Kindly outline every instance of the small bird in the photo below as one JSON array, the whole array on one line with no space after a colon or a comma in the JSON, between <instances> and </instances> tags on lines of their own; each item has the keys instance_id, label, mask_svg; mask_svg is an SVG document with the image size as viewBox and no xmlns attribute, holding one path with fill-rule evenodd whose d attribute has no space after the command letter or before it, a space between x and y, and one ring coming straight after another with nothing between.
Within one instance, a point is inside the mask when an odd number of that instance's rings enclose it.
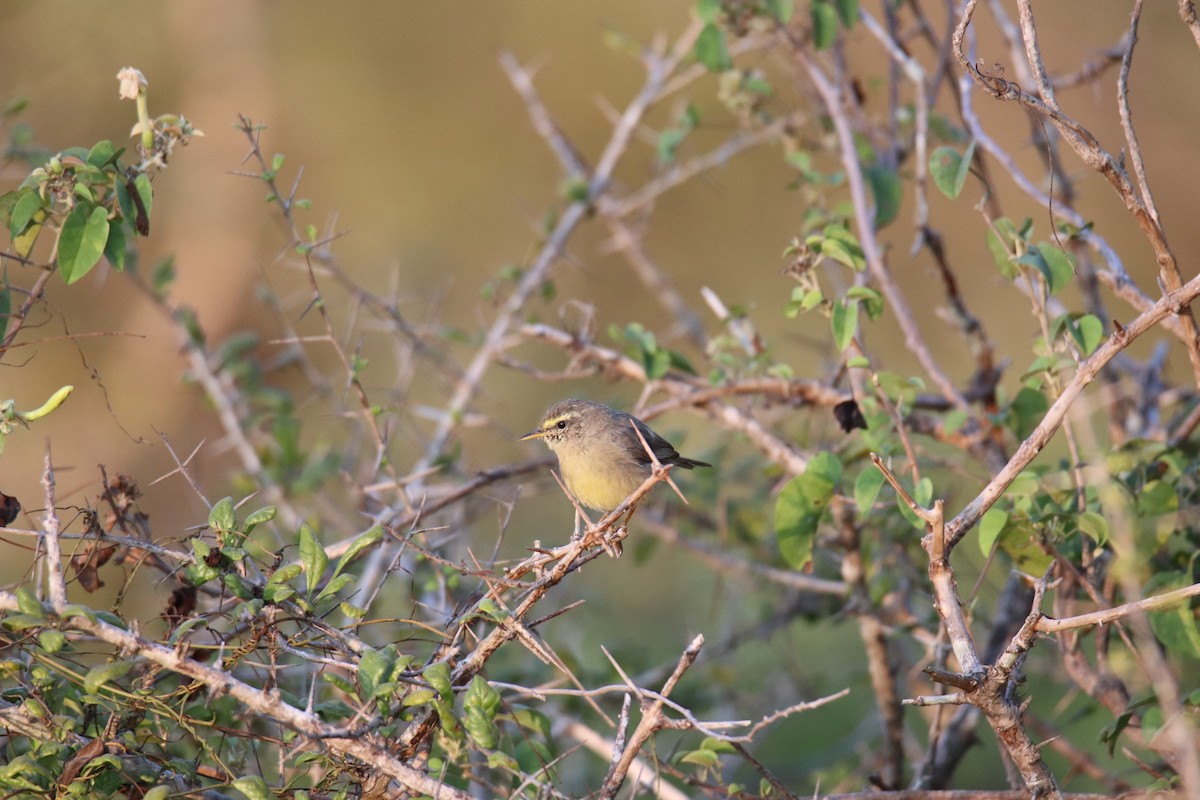
<instances>
[{"instance_id":1,"label":"small bird","mask_svg":"<svg viewBox=\"0 0 1200 800\"><path fill-rule=\"evenodd\" d=\"M637 431L661 464L691 469L698 466L711 467L708 463L681 456L672 445L633 415L588 400L570 399L556 404L549 409L536 429L523 436L521 440L542 439L558 457L562 477L568 489L585 506L605 513L617 507L652 474L653 463ZM633 514L632 508L625 521Z\"/></svg>"}]
</instances>

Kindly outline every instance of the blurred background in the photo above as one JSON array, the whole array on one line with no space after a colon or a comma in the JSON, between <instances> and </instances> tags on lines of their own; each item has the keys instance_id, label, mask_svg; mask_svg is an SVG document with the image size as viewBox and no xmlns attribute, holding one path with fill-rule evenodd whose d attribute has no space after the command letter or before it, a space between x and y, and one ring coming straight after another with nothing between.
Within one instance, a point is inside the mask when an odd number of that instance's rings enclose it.
<instances>
[{"instance_id":1,"label":"blurred background","mask_svg":"<svg viewBox=\"0 0 1200 800\"><path fill-rule=\"evenodd\" d=\"M536 252L546 215L562 198L562 176L497 62L502 50L539 67L535 83L552 113L591 164L611 131L609 108L622 109L641 84L641 66L610 43L678 35L690 20L690 2L336 4L324 2L92 3L14 0L0 6L1 99L25 97L36 143L54 151L107 138L126 144L135 109L117 98L117 69L134 65L148 77L151 115L181 111L204 132L156 178L153 229L139 256L144 268L173 255L178 273L172 299L195 309L212 342L245 330L277 334L255 291L269 280L300 318L305 282L288 258L288 240L261 183L237 175L249 146L234 126L240 113L263 125L263 150L288 156L280 182L289 187L303 165L299 196L313 199L299 221L342 236L333 247L342 266L369 291L396 294L410 321L473 332L491 321L494 309L480 287ZM31 432L10 436L0 464L0 489L37 510L46 441L54 448L60 507L96 499L100 464L145 486L175 468L160 433L183 455L205 441L192 470L212 501L230 493L233 459L198 389L180 383L185 366L173 327L122 276L101 266L69 290L55 279L27 345L0 365L0 395L29 410L62 384L75 384L75 396ZM696 310L703 285L750 314L773 349L800 374L824 375L834 362L824 318L783 316L793 283L782 275L783 253L807 209L777 148L762 148L661 198L647 231L647 249ZM728 602L746 587L727 587L682 557L656 554L651 567L628 560L589 567L573 588L617 623L604 643L643 669L674 658L695 631L715 638L782 601L768 589ZM1150 4L1143 19L1130 94L1153 189L1185 279L1196 272L1200 227L1193 223L1196 131L1200 129L1200 56L1171 4ZM556 296L537 307L548 322L577 318L576 299L594 307L596 332L637 320L701 365L704 357L683 341L597 227L585 227L555 270ZM1036 330L1025 300L996 273L974 204L978 183L955 204L931 193L935 216L967 300L1011 363L1005 385L1016 386ZM478 407L507 427L465 436L464 467L476 470L542 453L513 440L534 426L545 407L562 396L582 395L629 408L638 400L634 389L597 382L546 385L499 366L489 373ZM1069 71L1118 43L1128 21L1129 3L1079 1L1037 9L1050 72ZM970 356L932 311L943 299L926 255L910 260L912 199L906 195L899 222L884 241L935 353L958 380L970 374ZM1063 167L1080 179L1081 210L1126 259L1126 267L1146 293L1155 294L1153 255L1113 193L1073 158ZM852 628L824 623L790 630L748 657L814 695L843 685L805 671L804 643L856 642ZM516 551L534 538L557 542L569 530L570 508L553 487L541 479L524 490L513 524ZM157 535L182 537L208 510L176 476L155 487L142 501ZM1100 83L1064 93L1061 101L1114 151L1121 150L1111 70ZM1024 113L976 96L977 111L1033 175L1041 174ZM698 458L738 446L696 418L673 414L654 423L687 454ZM737 124L715 102L715 77L687 93L703 111L701 127L683 154L695 155L731 135ZM894 371L917 370L887 318L865 333ZM653 140L635 145L617 176L635 187L656 172ZM851 727L870 703L866 694L802 725ZM1006 213L1047 229L1046 213L1004 185ZM779 109L802 104L808 90L775 81ZM1004 62L1007 56L981 26L981 61ZM837 437L831 419L812 419L812 447ZM562 354L531 349L524 355L545 369L562 368ZM865 60L858 66L869 89L884 79L885 65ZM13 581L30 566L26 555L6 560L0 580ZM435 381L414 391L418 400L436 405L448 387ZM366 373L367 388L386 394L389 371ZM650 123L666 127L683 102L656 110ZM686 598L672 614L646 613L667 598ZM2 176L7 190L26 173L10 164ZM386 362L387 345L367 341L367 353ZM579 642L579 657L598 658L595 641ZM816 748L804 756L819 764L833 755ZM10 282L25 282L18 265L8 264ZM513 500L515 488L501 486L496 500ZM570 622L553 635L570 641ZM760 68L783 74L767 57ZM762 708L776 707L766 687Z\"/></svg>"}]
</instances>

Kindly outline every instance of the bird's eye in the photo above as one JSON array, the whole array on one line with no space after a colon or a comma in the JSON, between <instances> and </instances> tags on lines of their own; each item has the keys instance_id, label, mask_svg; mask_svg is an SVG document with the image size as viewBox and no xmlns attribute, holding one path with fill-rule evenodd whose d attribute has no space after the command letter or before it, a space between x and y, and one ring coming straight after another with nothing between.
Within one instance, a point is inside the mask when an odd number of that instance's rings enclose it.
<instances>
[{"instance_id":1,"label":"bird's eye","mask_svg":"<svg viewBox=\"0 0 1200 800\"><path fill-rule=\"evenodd\" d=\"M565 429L567 426L567 422L564 420L560 420L556 425L557 428L561 430Z\"/></svg>"}]
</instances>

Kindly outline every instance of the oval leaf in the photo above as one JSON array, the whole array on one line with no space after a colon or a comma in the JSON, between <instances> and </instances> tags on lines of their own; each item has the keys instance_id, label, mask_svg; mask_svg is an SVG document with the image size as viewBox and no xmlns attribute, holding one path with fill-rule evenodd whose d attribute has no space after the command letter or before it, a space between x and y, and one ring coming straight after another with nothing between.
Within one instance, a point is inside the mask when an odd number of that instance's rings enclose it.
<instances>
[{"instance_id":1,"label":"oval leaf","mask_svg":"<svg viewBox=\"0 0 1200 800\"><path fill-rule=\"evenodd\" d=\"M302 524L300 531L300 557L306 573L307 591L310 595L315 590L323 575L328 564L328 557L324 549L317 540L313 531L307 524Z\"/></svg>"},{"instance_id":2,"label":"oval leaf","mask_svg":"<svg viewBox=\"0 0 1200 800\"><path fill-rule=\"evenodd\" d=\"M111 663L99 665L89 671L84 680L84 689L87 694L93 694L103 685L128 673L134 665L134 661L117 661Z\"/></svg>"},{"instance_id":3,"label":"oval leaf","mask_svg":"<svg viewBox=\"0 0 1200 800\"><path fill-rule=\"evenodd\" d=\"M733 62L726 46L724 32L711 22L704 25L696 41L694 48L694 53L697 60L711 72L723 72L732 68Z\"/></svg>"},{"instance_id":4,"label":"oval leaf","mask_svg":"<svg viewBox=\"0 0 1200 800\"><path fill-rule=\"evenodd\" d=\"M59 265L65 282L69 285L80 279L92 269L102 256L109 237L109 223L106 210L102 207L78 203L67 216L60 234L58 249Z\"/></svg>"}]
</instances>

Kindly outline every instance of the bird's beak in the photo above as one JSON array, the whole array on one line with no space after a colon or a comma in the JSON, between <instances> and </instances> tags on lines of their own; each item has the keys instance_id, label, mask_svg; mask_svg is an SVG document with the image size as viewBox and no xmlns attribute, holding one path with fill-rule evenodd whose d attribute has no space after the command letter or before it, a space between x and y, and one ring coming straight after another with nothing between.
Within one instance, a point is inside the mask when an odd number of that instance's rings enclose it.
<instances>
[{"instance_id":1,"label":"bird's beak","mask_svg":"<svg viewBox=\"0 0 1200 800\"><path fill-rule=\"evenodd\" d=\"M546 436L546 431L539 428L520 437L520 441L543 438Z\"/></svg>"}]
</instances>

